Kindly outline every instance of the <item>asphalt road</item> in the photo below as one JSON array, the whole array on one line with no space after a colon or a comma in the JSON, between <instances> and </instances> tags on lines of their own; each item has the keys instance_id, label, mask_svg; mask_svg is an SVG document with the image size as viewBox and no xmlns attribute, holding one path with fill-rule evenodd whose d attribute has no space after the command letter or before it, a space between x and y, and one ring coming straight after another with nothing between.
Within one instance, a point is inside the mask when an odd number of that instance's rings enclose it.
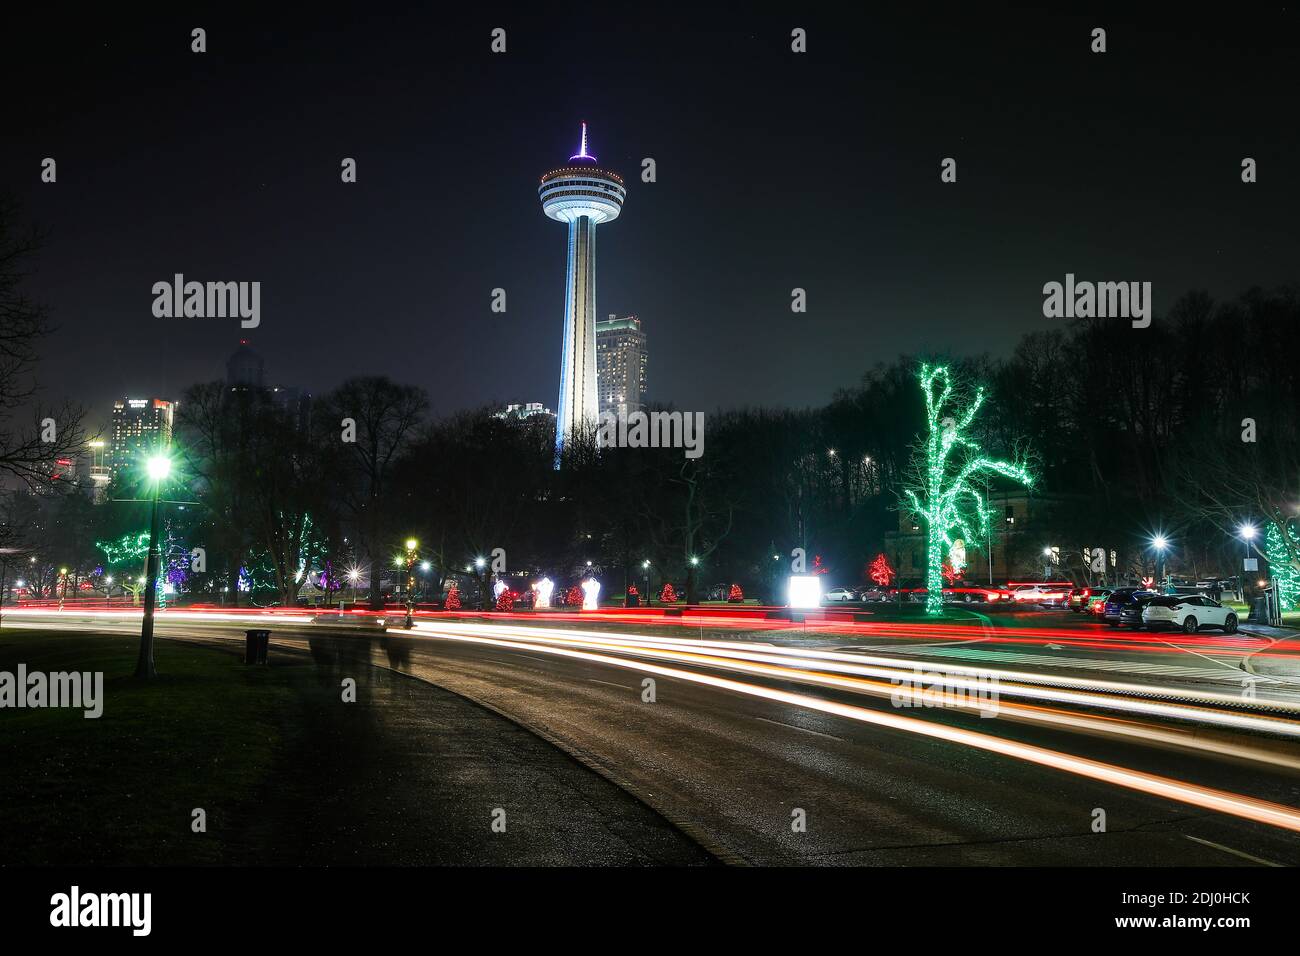
<instances>
[{"instance_id":1,"label":"asphalt road","mask_svg":"<svg viewBox=\"0 0 1300 956\"><path fill-rule=\"evenodd\" d=\"M478 701L539 735L636 796L724 862L762 864L938 865L1294 865L1299 863L1300 758L1294 737L1087 706L1009 702L995 719L952 706L900 711L884 696L822 684L796 673L739 673L695 647L666 662L642 648L576 649L558 641L534 646L468 622L456 627L423 621L416 632L369 636L276 627L276 645L304 651L335 668L371 661ZM1291 815L1283 826L1212 809L1213 793L1225 793L1232 803L1268 801ZM1145 666L1161 666L1183 650L1154 650L1072 647L1065 655L1089 662L1120 653ZM1238 688L1240 670L1219 682L1165 674L1157 679L1194 694ZM876 651L843 648L846 654L882 654L894 642L926 654L925 639L876 635L851 642ZM1057 677L1116 678L1116 672L1046 663L1032 670ZM1124 786L1060 767L1093 760L1137 783ZM162 622L159 634L231 634L231 626ZM1212 796L1170 800L1147 783L1167 780ZM826 636L768 635L767 646L816 642ZM1217 714L1260 713L1252 703L1215 704ZM1049 638L1017 653L1057 656ZM1056 762L1045 766L1015 751L1026 746ZM642 698L647 675L655 680L654 702ZM1126 693L1117 700L1144 705L1154 699ZM969 650L1002 650L1003 644L976 642ZM1154 681L1139 669L1118 676ZM973 745L963 734L995 743Z\"/></svg>"}]
</instances>

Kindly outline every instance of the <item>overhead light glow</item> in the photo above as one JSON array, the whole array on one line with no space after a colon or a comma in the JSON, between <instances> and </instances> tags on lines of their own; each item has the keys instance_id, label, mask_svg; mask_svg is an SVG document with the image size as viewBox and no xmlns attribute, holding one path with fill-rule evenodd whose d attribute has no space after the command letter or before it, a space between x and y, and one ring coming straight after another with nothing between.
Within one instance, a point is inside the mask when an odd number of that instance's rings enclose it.
<instances>
[{"instance_id":1,"label":"overhead light glow","mask_svg":"<svg viewBox=\"0 0 1300 956\"><path fill-rule=\"evenodd\" d=\"M788 592L788 607L795 609L819 609L821 604L821 585L820 578L815 575L793 575L789 577Z\"/></svg>"},{"instance_id":2,"label":"overhead light glow","mask_svg":"<svg viewBox=\"0 0 1300 956\"><path fill-rule=\"evenodd\" d=\"M171 468L171 462L169 458L159 454L148 459L147 464L147 473L151 480L156 481L161 481L169 476Z\"/></svg>"}]
</instances>

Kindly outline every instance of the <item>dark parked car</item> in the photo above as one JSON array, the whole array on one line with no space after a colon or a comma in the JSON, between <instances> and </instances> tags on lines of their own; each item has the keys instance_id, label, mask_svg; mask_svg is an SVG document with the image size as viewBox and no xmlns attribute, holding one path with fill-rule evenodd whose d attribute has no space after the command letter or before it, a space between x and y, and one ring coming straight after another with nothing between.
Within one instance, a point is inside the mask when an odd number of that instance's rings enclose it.
<instances>
[{"instance_id":1,"label":"dark parked car","mask_svg":"<svg viewBox=\"0 0 1300 956\"><path fill-rule=\"evenodd\" d=\"M1074 612L1086 612L1092 603L1094 598L1105 597L1109 595L1112 590L1108 587L1085 587L1074 588L1069 595L1068 604L1069 609Z\"/></svg>"},{"instance_id":2,"label":"dark parked car","mask_svg":"<svg viewBox=\"0 0 1300 956\"><path fill-rule=\"evenodd\" d=\"M897 601L905 603L911 601L923 601L925 597L925 581L920 578L900 579L888 589L886 600L891 601Z\"/></svg>"},{"instance_id":3,"label":"dark parked car","mask_svg":"<svg viewBox=\"0 0 1300 956\"><path fill-rule=\"evenodd\" d=\"M1107 597L1102 616L1104 621L1111 626L1119 626L1123 624L1129 624L1136 628L1142 628L1142 610L1150 599L1157 596L1155 592L1138 587L1123 587L1116 589Z\"/></svg>"}]
</instances>

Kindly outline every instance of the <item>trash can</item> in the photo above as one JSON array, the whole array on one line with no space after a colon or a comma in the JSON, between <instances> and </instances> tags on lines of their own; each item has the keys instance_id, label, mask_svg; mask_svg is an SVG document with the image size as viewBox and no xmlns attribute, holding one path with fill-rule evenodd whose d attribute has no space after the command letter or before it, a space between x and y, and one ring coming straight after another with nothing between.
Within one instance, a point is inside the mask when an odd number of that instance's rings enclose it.
<instances>
[{"instance_id":1,"label":"trash can","mask_svg":"<svg viewBox=\"0 0 1300 956\"><path fill-rule=\"evenodd\" d=\"M246 645L245 664L267 664L267 659L270 631L262 629L248 629L246 633Z\"/></svg>"},{"instance_id":2,"label":"trash can","mask_svg":"<svg viewBox=\"0 0 1300 956\"><path fill-rule=\"evenodd\" d=\"M1251 608L1247 622L1265 624L1269 623L1268 599L1263 596L1259 596L1252 601Z\"/></svg>"},{"instance_id":3,"label":"trash can","mask_svg":"<svg viewBox=\"0 0 1300 956\"><path fill-rule=\"evenodd\" d=\"M625 607L631 609L640 607L640 598L639 594L635 588L630 588L626 595Z\"/></svg>"}]
</instances>

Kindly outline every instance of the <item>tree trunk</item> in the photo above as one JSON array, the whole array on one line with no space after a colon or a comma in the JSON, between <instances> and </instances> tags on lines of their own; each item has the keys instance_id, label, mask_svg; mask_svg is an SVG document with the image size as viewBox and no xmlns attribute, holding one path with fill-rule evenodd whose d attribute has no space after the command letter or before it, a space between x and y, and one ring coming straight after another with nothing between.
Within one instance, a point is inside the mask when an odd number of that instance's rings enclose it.
<instances>
[{"instance_id":1,"label":"tree trunk","mask_svg":"<svg viewBox=\"0 0 1300 956\"><path fill-rule=\"evenodd\" d=\"M370 569L369 588L369 606L371 610L382 610L383 606L381 583L381 569L378 561L373 553L373 548L369 548L366 553Z\"/></svg>"},{"instance_id":2,"label":"tree trunk","mask_svg":"<svg viewBox=\"0 0 1300 956\"><path fill-rule=\"evenodd\" d=\"M938 525L938 520L932 517L928 524L927 557L927 585L926 614L942 614L943 588L942 568L943 556L943 540L942 533Z\"/></svg>"}]
</instances>

